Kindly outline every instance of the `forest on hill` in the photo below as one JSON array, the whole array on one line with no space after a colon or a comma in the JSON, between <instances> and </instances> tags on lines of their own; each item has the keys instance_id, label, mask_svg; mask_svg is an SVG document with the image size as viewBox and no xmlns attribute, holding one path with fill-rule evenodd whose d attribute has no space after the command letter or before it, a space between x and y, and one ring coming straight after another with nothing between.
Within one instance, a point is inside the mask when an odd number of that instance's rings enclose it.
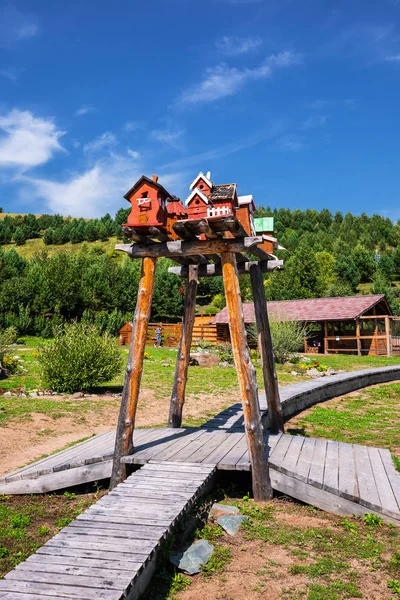
<instances>
[{"instance_id":1,"label":"forest on hill","mask_svg":"<svg viewBox=\"0 0 400 600\"><path fill-rule=\"evenodd\" d=\"M121 224L125 222L129 209L120 209L113 220L110 215L94 220L74 219L53 215L3 215L0 224L0 326L14 326L20 335L31 334L51 336L55 326L63 321L76 319L96 323L100 329L115 334L126 320L131 319L135 305L141 264L115 251L107 251L91 243L113 237L122 239ZM277 253L285 262L285 268L266 276L265 287L267 298L273 300L352 295L358 293L385 293L395 314L400 314L400 225L379 215L333 214L329 211L258 208L257 216L274 216L275 232L280 244L287 249ZM152 320L177 321L182 315L184 289L182 280L168 273L169 260L161 259L158 266L152 316ZM198 295L199 311L214 315L224 304L222 278L206 278L201 281ZM41 239L42 248L27 260L19 251L26 240ZM243 300L252 301L249 279L244 275L241 279ZM62 249L66 242L77 246L74 252ZM47 250L56 246L59 250L51 255Z\"/></svg>"}]
</instances>

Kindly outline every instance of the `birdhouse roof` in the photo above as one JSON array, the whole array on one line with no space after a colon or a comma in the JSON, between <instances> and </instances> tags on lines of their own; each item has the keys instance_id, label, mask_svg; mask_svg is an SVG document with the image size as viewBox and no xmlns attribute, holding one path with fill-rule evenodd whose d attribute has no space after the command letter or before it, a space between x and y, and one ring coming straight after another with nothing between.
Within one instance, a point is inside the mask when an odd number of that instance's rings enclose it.
<instances>
[{"instance_id":1,"label":"birdhouse roof","mask_svg":"<svg viewBox=\"0 0 400 600\"><path fill-rule=\"evenodd\" d=\"M180 200L178 199L174 199L171 201L167 202L166 207L166 212L169 214L186 216L187 215L187 211Z\"/></svg>"},{"instance_id":2,"label":"birdhouse roof","mask_svg":"<svg viewBox=\"0 0 400 600\"><path fill-rule=\"evenodd\" d=\"M146 183L152 185L162 192L166 197L170 196L169 192L161 185L153 180L144 175L142 175L124 196L125 199L129 201L130 198L135 192L142 184L142 183Z\"/></svg>"},{"instance_id":3,"label":"birdhouse roof","mask_svg":"<svg viewBox=\"0 0 400 600\"><path fill-rule=\"evenodd\" d=\"M197 183L200 178L204 180L204 181L210 188L211 190L213 187L213 183L210 178L206 176L203 172L199 172L199 173L190 185L190 189L193 190L195 187Z\"/></svg>"},{"instance_id":4,"label":"birdhouse roof","mask_svg":"<svg viewBox=\"0 0 400 600\"><path fill-rule=\"evenodd\" d=\"M214 186L211 192L210 197L211 200L234 200L236 192L237 184L233 183L234 184L228 184L218 185Z\"/></svg>"},{"instance_id":5,"label":"birdhouse roof","mask_svg":"<svg viewBox=\"0 0 400 600\"><path fill-rule=\"evenodd\" d=\"M200 189L196 188L195 187L186 200L186 204L187 206L190 202L196 195L200 197L205 203L205 204L209 204L209 199Z\"/></svg>"}]
</instances>

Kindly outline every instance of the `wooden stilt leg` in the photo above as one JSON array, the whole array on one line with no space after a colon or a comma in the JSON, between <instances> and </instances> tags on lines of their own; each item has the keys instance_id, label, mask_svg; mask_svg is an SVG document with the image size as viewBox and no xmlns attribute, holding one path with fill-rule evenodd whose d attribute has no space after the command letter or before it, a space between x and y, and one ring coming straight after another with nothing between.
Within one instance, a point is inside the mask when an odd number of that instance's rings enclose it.
<instances>
[{"instance_id":1,"label":"wooden stilt leg","mask_svg":"<svg viewBox=\"0 0 400 600\"><path fill-rule=\"evenodd\" d=\"M133 452L133 433L141 379L148 324L150 316L154 286L156 265L157 259L144 257L143 261L137 301L133 323L129 355L126 371L118 424L117 427L113 466L110 484L110 490L126 478L126 465L122 464L120 458Z\"/></svg>"},{"instance_id":2,"label":"wooden stilt leg","mask_svg":"<svg viewBox=\"0 0 400 600\"><path fill-rule=\"evenodd\" d=\"M232 347L242 399L245 427L252 471L253 495L256 500L267 500L272 498L272 489L270 480L263 426L261 419L255 370L250 358L244 321L237 268L235 255L231 252L223 252L221 256L225 294L227 306Z\"/></svg>"},{"instance_id":3,"label":"wooden stilt leg","mask_svg":"<svg viewBox=\"0 0 400 600\"><path fill-rule=\"evenodd\" d=\"M185 401L185 393L190 355L190 350L195 316L196 300L196 296L198 285L198 265L189 265L188 270L188 279L186 284L184 304L184 312L177 358L174 382L171 397L168 426L172 428L177 428L181 427L183 406Z\"/></svg>"},{"instance_id":4,"label":"wooden stilt leg","mask_svg":"<svg viewBox=\"0 0 400 600\"><path fill-rule=\"evenodd\" d=\"M260 266L254 263L250 268L250 274L258 335L259 347L261 354L262 368L264 384L268 407L270 429L272 433L284 432L284 425L277 377L269 323L267 310L267 306L264 289L264 280Z\"/></svg>"}]
</instances>

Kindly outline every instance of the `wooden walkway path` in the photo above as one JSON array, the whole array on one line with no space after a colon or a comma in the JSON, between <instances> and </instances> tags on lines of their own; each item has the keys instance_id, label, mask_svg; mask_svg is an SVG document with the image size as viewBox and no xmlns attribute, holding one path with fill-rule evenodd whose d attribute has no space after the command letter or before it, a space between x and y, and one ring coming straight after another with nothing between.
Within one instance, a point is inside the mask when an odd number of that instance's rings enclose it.
<instances>
[{"instance_id":1,"label":"wooden walkway path","mask_svg":"<svg viewBox=\"0 0 400 600\"><path fill-rule=\"evenodd\" d=\"M170 533L177 522L201 495L210 490L214 483L215 465L183 464L177 465L161 462L146 465L87 510L50 540L35 553L0 580L0 599L5 600L38 600L49 599L68 600L72 598L82 600L137 600L155 572L157 555L163 542Z\"/></svg>"}]
</instances>

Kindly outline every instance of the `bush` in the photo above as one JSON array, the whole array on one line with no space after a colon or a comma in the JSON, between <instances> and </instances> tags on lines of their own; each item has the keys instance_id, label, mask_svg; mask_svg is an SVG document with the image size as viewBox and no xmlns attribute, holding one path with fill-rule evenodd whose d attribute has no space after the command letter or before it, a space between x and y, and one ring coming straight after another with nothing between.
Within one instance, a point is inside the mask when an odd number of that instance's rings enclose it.
<instances>
[{"instance_id":1,"label":"bush","mask_svg":"<svg viewBox=\"0 0 400 600\"><path fill-rule=\"evenodd\" d=\"M303 348L304 338L304 327L298 322L289 320L282 318L281 320L271 321L270 324L272 343L275 355L276 362L283 363L289 358L291 354L297 352Z\"/></svg>"},{"instance_id":2,"label":"bush","mask_svg":"<svg viewBox=\"0 0 400 600\"><path fill-rule=\"evenodd\" d=\"M17 372L20 367L20 364L18 359L14 357L6 355L1 359L2 366L6 371L8 374Z\"/></svg>"},{"instance_id":3,"label":"bush","mask_svg":"<svg viewBox=\"0 0 400 600\"><path fill-rule=\"evenodd\" d=\"M234 363L234 359L232 349L232 347L230 343L220 343L215 345L215 348L219 355L221 363L222 362L229 362L227 363L232 364Z\"/></svg>"},{"instance_id":4,"label":"bush","mask_svg":"<svg viewBox=\"0 0 400 600\"><path fill-rule=\"evenodd\" d=\"M38 356L41 373L42 384L45 388L60 392L73 393L79 391L86 391L99 384L110 380L120 371L122 364L122 358L116 342L107 334L101 335L93 325L75 324L67 325L56 334L54 341L40 350Z\"/></svg>"}]
</instances>

